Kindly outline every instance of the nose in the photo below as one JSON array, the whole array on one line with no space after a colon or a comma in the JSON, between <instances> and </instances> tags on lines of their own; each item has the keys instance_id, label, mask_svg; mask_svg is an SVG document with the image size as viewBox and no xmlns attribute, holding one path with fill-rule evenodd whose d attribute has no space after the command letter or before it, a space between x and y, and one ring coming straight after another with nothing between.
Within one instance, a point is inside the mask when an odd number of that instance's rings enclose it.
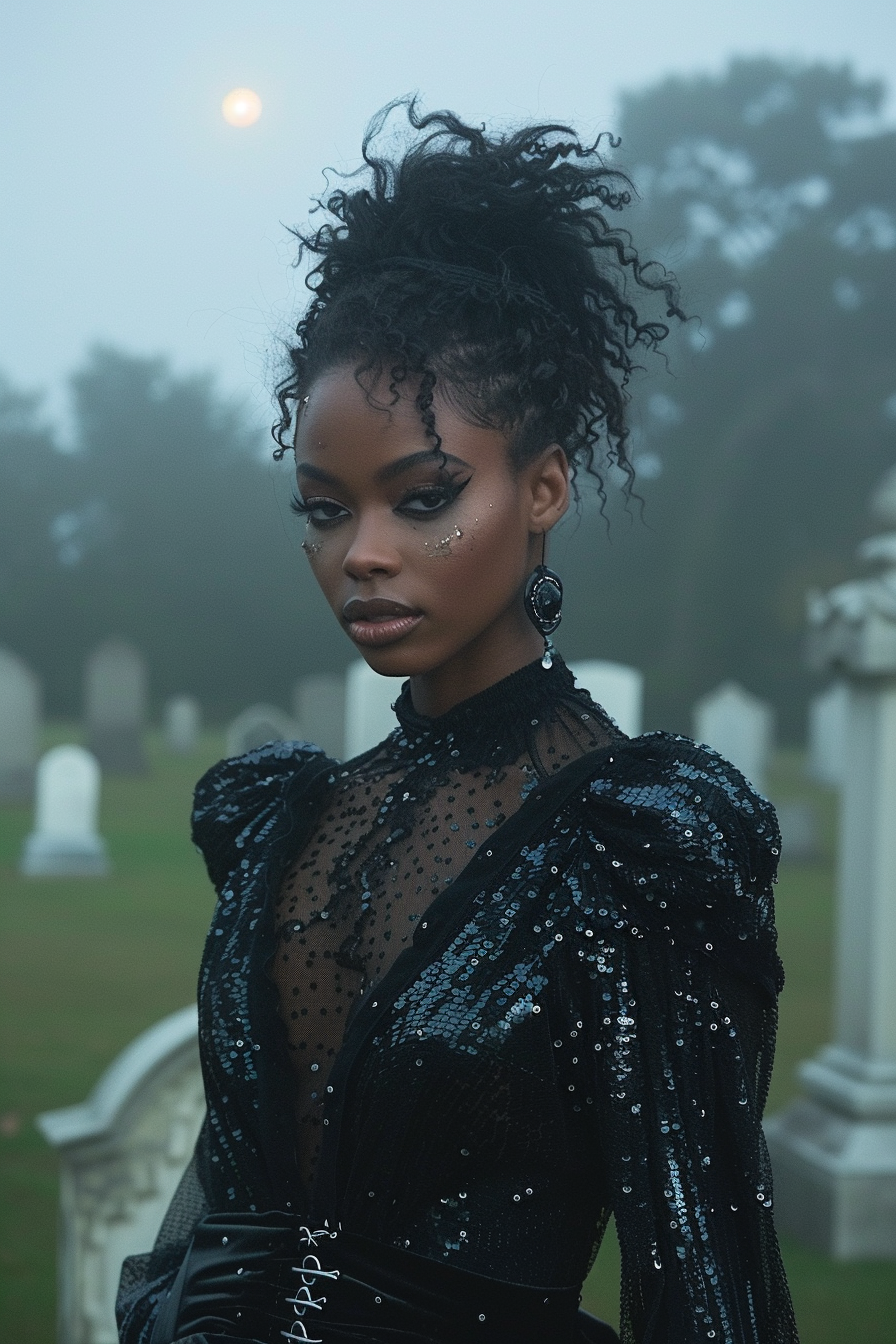
<instances>
[{"instance_id":1,"label":"nose","mask_svg":"<svg viewBox=\"0 0 896 1344\"><path fill-rule=\"evenodd\" d=\"M396 548L388 540L388 525L374 514L360 517L352 540L343 562L343 572L356 581L361 581L379 576L393 577L401 571L401 559Z\"/></svg>"}]
</instances>

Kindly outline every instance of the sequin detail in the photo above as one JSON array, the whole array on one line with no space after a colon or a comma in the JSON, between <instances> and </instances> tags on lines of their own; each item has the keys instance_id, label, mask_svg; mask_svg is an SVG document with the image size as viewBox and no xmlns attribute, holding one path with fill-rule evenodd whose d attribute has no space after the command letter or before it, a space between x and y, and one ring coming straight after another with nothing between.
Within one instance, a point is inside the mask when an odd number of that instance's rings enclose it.
<instances>
[{"instance_id":1,"label":"sequin detail","mask_svg":"<svg viewBox=\"0 0 896 1344\"><path fill-rule=\"evenodd\" d=\"M622 1339L637 1341L660 1312L658 1343L705 1338L731 1344L794 1344L796 1333L772 1223L771 1179L760 1123L771 1066L780 969L775 950L772 891L778 834L773 812L726 761L685 739L657 733L629 742L573 685L559 657L548 671L535 663L439 720L420 720L404 697L397 733L367 756L340 768L306 746L266 748L212 770L198 786L194 830L220 894L200 980L201 1043L210 1111L194 1165L205 1208L269 1208L290 1200L317 1220L500 1280L560 1287L583 1279L613 1209L623 1250ZM188 1202L176 1197L168 1234L122 1296L123 1344L138 1344L188 1239Z\"/></svg>"}]
</instances>

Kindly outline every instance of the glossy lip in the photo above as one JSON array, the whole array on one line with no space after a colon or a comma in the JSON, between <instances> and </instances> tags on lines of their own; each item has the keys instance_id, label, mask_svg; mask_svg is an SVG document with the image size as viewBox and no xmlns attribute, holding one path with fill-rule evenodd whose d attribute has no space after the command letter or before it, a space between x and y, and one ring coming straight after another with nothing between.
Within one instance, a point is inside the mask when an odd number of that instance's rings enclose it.
<instances>
[{"instance_id":1,"label":"glossy lip","mask_svg":"<svg viewBox=\"0 0 896 1344\"><path fill-rule=\"evenodd\" d=\"M356 643L369 646L379 646L396 642L417 626L422 619L422 613L397 602L377 598L366 600L352 597L343 608L343 617L350 635Z\"/></svg>"}]
</instances>

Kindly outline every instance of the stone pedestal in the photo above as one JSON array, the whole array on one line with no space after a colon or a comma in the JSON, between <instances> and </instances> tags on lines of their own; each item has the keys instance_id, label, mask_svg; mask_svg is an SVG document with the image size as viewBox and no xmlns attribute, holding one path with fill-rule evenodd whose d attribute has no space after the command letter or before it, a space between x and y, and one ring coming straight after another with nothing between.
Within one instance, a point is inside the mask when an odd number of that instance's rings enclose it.
<instances>
[{"instance_id":1,"label":"stone pedestal","mask_svg":"<svg viewBox=\"0 0 896 1344\"><path fill-rule=\"evenodd\" d=\"M842 675L848 688L845 748L842 773L835 973L835 1042L800 1068L804 1097L766 1124L774 1169L779 1223L802 1240L840 1259L896 1258L896 532L864 544L862 557L879 565L877 576L841 586L811 602L812 656L816 665Z\"/></svg>"}]
</instances>

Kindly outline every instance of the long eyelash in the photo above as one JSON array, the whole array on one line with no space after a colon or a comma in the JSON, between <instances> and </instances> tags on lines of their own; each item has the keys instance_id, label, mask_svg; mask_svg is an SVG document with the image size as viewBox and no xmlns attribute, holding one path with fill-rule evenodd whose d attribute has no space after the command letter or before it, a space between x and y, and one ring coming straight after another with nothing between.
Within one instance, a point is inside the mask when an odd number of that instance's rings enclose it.
<instances>
[{"instance_id":1,"label":"long eyelash","mask_svg":"<svg viewBox=\"0 0 896 1344\"><path fill-rule=\"evenodd\" d=\"M299 516L305 517L311 512L309 507L297 494L292 494L290 501L290 510L295 514Z\"/></svg>"},{"instance_id":2,"label":"long eyelash","mask_svg":"<svg viewBox=\"0 0 896 1344\"><path fill-rule=\"evenodd\" d=\"M452 481L434 485L421 487L408 493L406 501L422 497L441 497L446 505L455 501L472 478L472 476L461 482Z\"/></svg>"}]
</instances>

